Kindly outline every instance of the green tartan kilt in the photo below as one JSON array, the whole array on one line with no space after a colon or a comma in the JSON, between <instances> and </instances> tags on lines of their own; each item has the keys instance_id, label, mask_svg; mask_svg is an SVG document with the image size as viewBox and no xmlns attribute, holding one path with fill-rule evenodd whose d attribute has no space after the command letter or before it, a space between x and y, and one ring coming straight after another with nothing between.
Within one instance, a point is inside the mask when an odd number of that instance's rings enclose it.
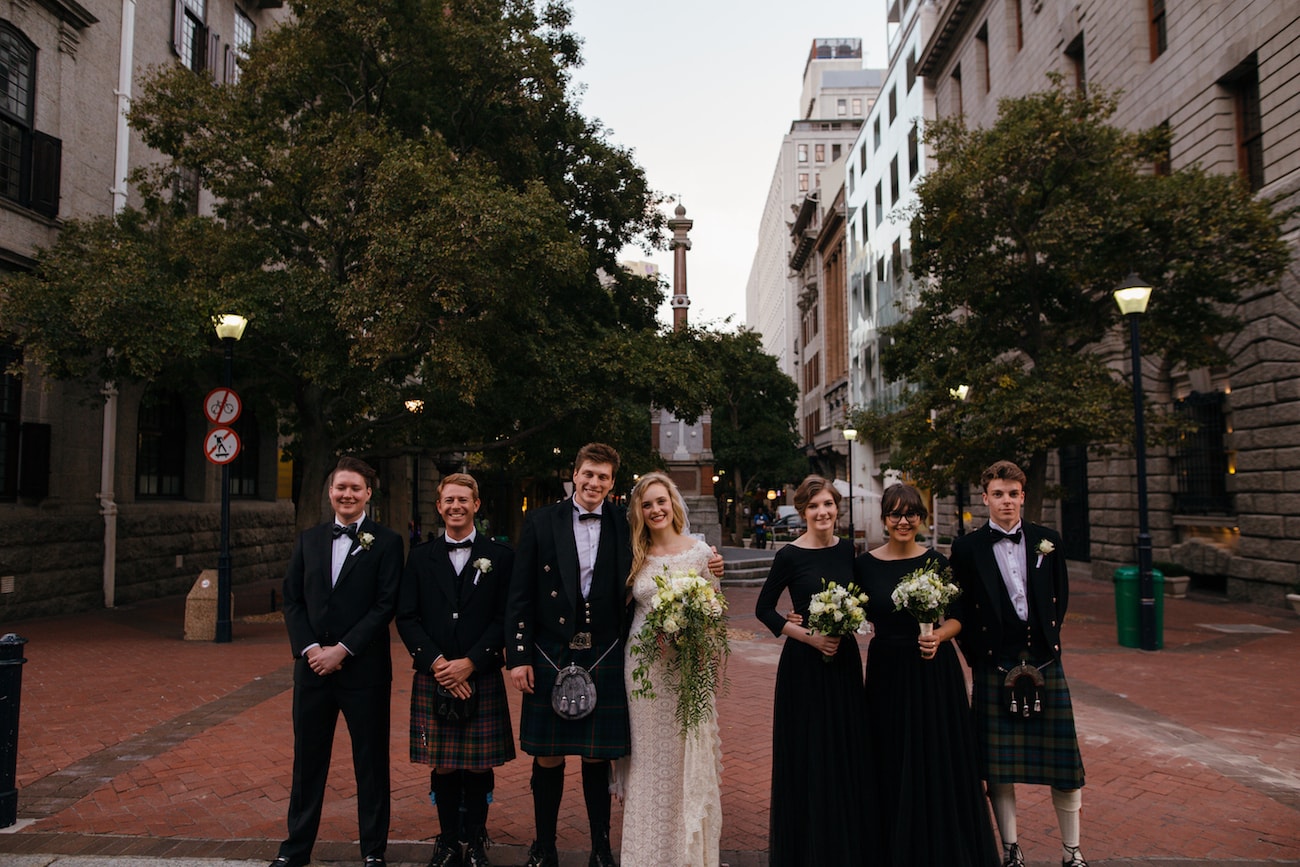
<instances>
[{"instance_id":1,"label":"green tartan kilt","mask_svg":"<svg viewBox=\"0 0 1300 867\"><path fill-rule=\"evenodd\" d=\"M600 759L614 759L630 753L630 727L624 679L624 649L621 642L596 667L588 669L596 688L597 704L592 714L582 720L566 720L557 715L551 705L551 694L557 672L539 653L534 664L534 694L522 696L520 728L520 746L525 753L535 756L575 755ZM562 667L571 662L584 667L592 665L609 646L608 642L585 651L547 644L542 647L556 664Z\"/></svg>"},{"instance_id":2,"label":"green tartan kilt","mask_svg":"<svg viewBox=\"0 0 1300 867\"><path fill-rule=\"evenodd\" d=\"M1046 682L1042 693L1043 713L1027 718L1011 714L1004 698L1002 685L1005 675L997 666L982 666L973 676L972 710L978 745L981 776L990 783L1022 783L1047 785L1066 790L1081 788L1084 784L1084 771L1079 749L1072 705L1067 682L1059 662L1053 661L1040 671Z\"/></svg>"},{"instance_id":3,"label":"green tartan kilt","mask_svg":"<svg viewBox=\"0 0 1300 867\"><path fill-rule=\"evenodd\" d=\"M430 672L414 672L411 696L410 733L410 761L439 768L482 771L502 765L516 756L506 691L501 669L475 673L473 681L479 694L477 709L472 719L464 724L444 724L434 714L436 680Z\"/></svg>"}]
</instances>

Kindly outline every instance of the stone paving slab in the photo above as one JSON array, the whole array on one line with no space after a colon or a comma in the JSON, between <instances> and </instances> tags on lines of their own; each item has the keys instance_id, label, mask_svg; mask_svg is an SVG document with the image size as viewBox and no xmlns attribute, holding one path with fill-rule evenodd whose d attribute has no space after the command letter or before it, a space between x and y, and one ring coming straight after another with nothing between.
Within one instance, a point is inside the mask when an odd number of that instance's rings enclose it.
<instances>
[{"instance_id":1,"label":"stone paving slab","mask_svg":"<svg viewBox=\"0 0 1300 867\"><path fill-rule=\"evenodd\" d=\"M14 867L109 864L266 864L283 833L291 757L289 657L283 626L266 618L235 624L235 641L226 645L180 641L184 599L172 599L66 617L0 625L27 638L18 774L20 827L0 835L0 863ZM1300 659L1300 620L1287 611L1226 603L1207 597L1165 601L1164 650L1150 654L1117 646L1111 585L1081 576L1075 580L1064 634L1088 783L1084 793L1083 841L1093 867L1116 865L1300 865L1300 688L1294 674ZM752 616L757 587L728 587L733 644L729 689L719 706L724 752L722 849L729 867L765 867L773 678L781 646ZM390 865L425 864L437 819L427 799L428 769L406 761L410 676L399 670L393 688L393 820ZM489 820L494 864L522 864L532 831L527 759L522 757L498 770L495 800ZM355 801L345 733L340 732L316 856L322 864L357 864ZM1019 786L1021 842L1032 865L1059 865L1055 819L1046 790ZM586 864L586 838L577 773L569 772L559 838L564 867ZM269 593L250 592L240 599L269 599ZM395 662L406 657L394 635ZM1226 633L1203 624L1247 629ZM615 845L621 815L614 807Z\"/></svg>"}]
</instances>

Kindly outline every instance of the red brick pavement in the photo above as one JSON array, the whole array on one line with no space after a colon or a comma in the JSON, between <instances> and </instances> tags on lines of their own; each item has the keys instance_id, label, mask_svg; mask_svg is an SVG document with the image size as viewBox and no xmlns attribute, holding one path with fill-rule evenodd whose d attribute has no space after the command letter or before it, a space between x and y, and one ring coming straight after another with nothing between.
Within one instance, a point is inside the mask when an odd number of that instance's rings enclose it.
<instances>
[{"instance_id":1,"label":"red brick pavement","mask_svg":"<svg viewBox=\"0 0 1300 867\"><path fill-rule=\"evenodd\" d=\"M289 654L282 624L237 622L231 645L180 641L183 600L172 599L107 611L2 626L27 638L18 771L20 831L0 835L0 852L111 851L155 852L174 840L179 849L249 858L270 857L283 831L291 755ZM1150 654L1117 647L1110 585L1077 579L1065 632L1067 670L1074 689L1088 783L1084 795L1084 850L1094 864L1263 862L1300 865L1300 692L1294 677L1300 654L1300 621L1287 612L1199 599L1165 601L1165 650ZM781 645L751 617L756 588L730 588L732 624L738 631L729 671L731 684L719 707L725 756L722 847L734 864L765 864L772 680ZM429 840L436 822L427 798L427 768L406 762L409 676L400 671L393 689L393 850L421 862L428 848L402 844ZM500 768L489 828L507 862L532 838L527 758ZM320 857L355 858L355 800L345 733L340 733L321 832ZM1048 864L1059 857L1054 815L1046 791L1020 786L1020 840L1032 863ZM569 853L586 852L578 774L569 773L559 843ZM1224 634L1197 624L1235 624L1281 628L1282 634ZM395 661L406 658L395 639Z\"/></svg>"}]
</instances>

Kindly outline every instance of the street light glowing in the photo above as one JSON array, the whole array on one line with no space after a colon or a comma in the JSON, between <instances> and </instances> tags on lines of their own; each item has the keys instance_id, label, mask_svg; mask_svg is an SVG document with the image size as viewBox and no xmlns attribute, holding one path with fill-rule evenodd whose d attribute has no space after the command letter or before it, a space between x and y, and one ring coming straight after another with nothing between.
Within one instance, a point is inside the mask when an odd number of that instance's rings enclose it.
<instances>
[{"instance_id":1,"label":"street light glowing","mask_svg":"<svg viewBox=\"0 0 1300 867\"><path fill-rule=\"evenodd\" d=\"M222 339L232 339L236 341L241 339L248 321L245 317L235 314L223 314L212 317L212 321L218 337Z\"/></svg>"},{"instance_id":2,"label":"street light glowing","mask_svg":"<svg viewBox=\"0 0 1300 867\"><path fill-rule=\"evenodd\" d=\"M1144 314L1153 288L1135 273L1131 272L1116 288L1113 293L1115 300L1121 311L1122 315L1137 314Z\"/></svg>"},{"instance_id":3,"label":"street light glowing","mask_svg":"<svg viewBox=\"0 0 1300 867\"><path fill-rule=\"evenodd\" d=\"M421 413L424 406L424 401L417 398L404 401L405 407L410 413Z\"/></svg>"},{"instance_id":4,"label":"street light glowing","mask_svg":"<svg viewBox=\"0 0 1300 867\"><path fill-rule=\"evenodd\" d=\"M857 434L857 430L850 427L848 427L843 429L842 433L845 440L851 443L856 440Z\"/></svg>"}]
</instances>

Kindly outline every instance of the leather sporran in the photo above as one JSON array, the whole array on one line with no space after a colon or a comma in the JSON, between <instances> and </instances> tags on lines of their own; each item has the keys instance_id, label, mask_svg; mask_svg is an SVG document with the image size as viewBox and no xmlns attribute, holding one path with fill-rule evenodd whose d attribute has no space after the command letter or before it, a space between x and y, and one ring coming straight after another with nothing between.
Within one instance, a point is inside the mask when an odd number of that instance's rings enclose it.
<instances>
[{"instance_id":1,"label":"leather sporran","mask_svg":"<svg viewBox=\"0 0 1300 867\"><path fill-rule=\"evenodd\" d=\"M597 699L596 686L588 670L573 664L558 670L551 697L552 708L557 715L566 720L580 720L590 715L595 710Z\"/></svg>"},{"instance_id":2,"label":"leather sporran","mask_svg":"<svg viewBox=\"0 0 1300 867\"><path fill-rule=\"evenodd\" d=\"M435 716L441 723L455 725L465 724L472 720L476 712L478 704L478 692L474 684L471 680L468 684L471 690L470 696L464 699L459 698L440 684L436 685L434 707Z\"/></svg>"},{"instance_id":3,"label":"leather sporran","mask_svg":"<svg viewBox=\"0 0 1300 867\"><path fill-rule=\"evenodd\" d=\"M1002 691L1005 705L1011 716L1024 719L1041 715L1042 711L1042 694L1045 689L1045 680L1039 668L1032 665L1023 657L1019 664L1009 670L998 669L1005 672Z\"/></svg>"}]
</instances>

